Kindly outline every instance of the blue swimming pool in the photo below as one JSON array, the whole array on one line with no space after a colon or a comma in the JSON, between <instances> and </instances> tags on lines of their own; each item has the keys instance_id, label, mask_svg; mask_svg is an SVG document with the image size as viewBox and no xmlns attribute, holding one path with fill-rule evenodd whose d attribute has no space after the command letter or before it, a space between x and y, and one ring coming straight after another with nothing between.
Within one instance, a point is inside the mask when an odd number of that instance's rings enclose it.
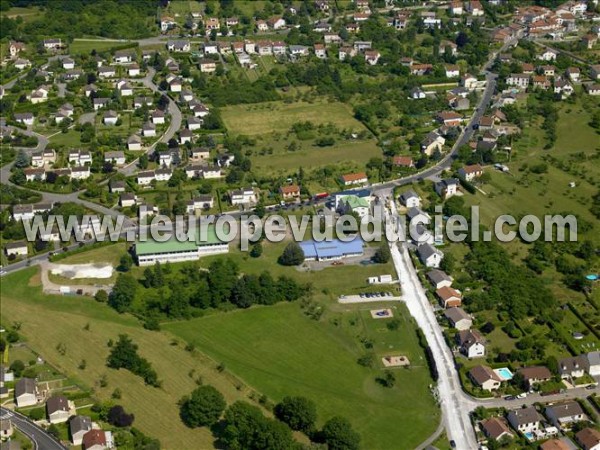
<instances>
[{"instance_id":1,"label":"blue swimming pool","mask_svg":"<svg viewBox=\"0 0 600 450\"><path fill-rule=\"evenodd\" d=\"M533 433L530 432L526 432L525 434L524 432L524 436L530 441L531 441L535 438L534 437Z\"/></svg>"},{"instance_id":2,"label":"blue swimming pool","mask_svg":"<svg viewBox=\"0 0 600 450\"><path fill-rule=\"evenodd\" d=\"M508 368L505 367L503 368L494 369L494 371L503 381L507 381L512 379L513 378L513 374L512 373Z\"/></svg>"}]
</instances>

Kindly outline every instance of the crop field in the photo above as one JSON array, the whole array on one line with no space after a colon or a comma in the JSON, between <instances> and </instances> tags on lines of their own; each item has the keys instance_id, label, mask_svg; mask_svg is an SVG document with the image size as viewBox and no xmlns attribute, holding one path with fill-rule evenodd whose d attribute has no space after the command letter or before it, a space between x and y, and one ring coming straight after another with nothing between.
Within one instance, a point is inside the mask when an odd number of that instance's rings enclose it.
<instances>
[{"instance_id":1,"label":"crop field","mask_svg":"<svg viewBox=\"0 0 600 450\"><path fill-rule=\"evenodd\" d=\"M363 125L353 117L350 106L338 102L322 103L310 103L302 102L287 104L280 102L267 102L253 105L238 105L225 107L220 110L226 126L231 133L237 135L257 135L275 132L287 132L295 122L311 121L315 124L323 124L332 123L339 128L345 128L359 132L365 129Z\"/></svg>"},{"instance_id":2,"label":"crop field","mask_svg":"<svg viewBox=\"0 0 600 450\"><path fill-rule=\"evenodd\" d=\"M224 315L215 315L184 322L169 324L165 327L183 339L194 344L274 401L280 400L284 395L303 395L316 402L321 424L334 415L347 416L362 437L362 447L372 449L415 448L437 427L439 416L428 387L431 380L421 352L416 343L415 331L403 307L395 310L402 322L395 336L386 338L386 342L395 341L401 351L406 351L417 363L417 367L406 369L395 369L396 385L392 388L381 387L374 379L383 372L378 368L370 369L358 365L356 361L364 351L354 337L357 333L379 343L382 333L392 334L382 323L363 325L362 321L377 322L362 311L359 318L355 321L357 312L337 313L334 320L317 322L302 315L296 304L281 304L274 307L255 308L245 311L237 311Z\"/></svg>"}]
</instances>

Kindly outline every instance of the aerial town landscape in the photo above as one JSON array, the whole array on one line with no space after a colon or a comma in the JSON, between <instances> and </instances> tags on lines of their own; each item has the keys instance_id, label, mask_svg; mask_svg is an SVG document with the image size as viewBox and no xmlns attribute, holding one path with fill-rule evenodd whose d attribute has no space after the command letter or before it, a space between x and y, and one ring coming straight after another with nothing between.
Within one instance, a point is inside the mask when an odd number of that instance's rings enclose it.
<instances>
[{"instance_id":1,"label":"aerial town landscape","mask_svg":"<svg viewBox=\"0 0 600 450\"><path fill-rule=\"evenodd\" d=\"M600 2L596 0L0 0L0 449L335 450L482 449L600 450ZM183 217L190 239L180 239L177 226ZM385 232L373 240L367 232L379 227Z\"/></svg>"}]
</instances>

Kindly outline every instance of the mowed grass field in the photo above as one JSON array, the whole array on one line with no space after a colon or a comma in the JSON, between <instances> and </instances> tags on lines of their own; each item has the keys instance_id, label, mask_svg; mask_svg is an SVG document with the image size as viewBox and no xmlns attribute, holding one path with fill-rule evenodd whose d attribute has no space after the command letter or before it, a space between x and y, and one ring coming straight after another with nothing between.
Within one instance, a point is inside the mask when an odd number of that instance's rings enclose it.
<instances>
[{"instance_id":1,"label":"mowed grass field","mask_svg":"<svg viewBox=\"0 0 600 450\"><path fill-rule=\"evenodd\" d=\"M365 351L357 339L357 335L365 335L377 342L381 340L379 331L390 333L381 320L375 321L364 311L354 326L348 324L356 315L349 306L349 312L335 314L336 321L315 321L303 315L297 304L280 304L273 307L262 307L220 315L209 316L185 322L167 324L165 328L187 341L192 342L215 359L224 363L227 368L274 401L288 395L303 395L317 403L320 424L334 415L346 416L362 436L361 448L373 450L397 448L415 448L434 431L439 422L438 412L428 388L431 381L420 350L416 345L415 331L411 323L404 319L406 312L402 306L396 311L403 320L392 341L399 343L392 353L409 354L418 366L410 369L394 369L397 384L392 388L385 388L376 383L376 377L383 373L379 367L371 369L360 366L356 361ZM366 327L361 324L362 319L371 322Z\"/></svg>"},{"instance_id":2,"label":"mowed grass field","mask_svg":"<svg viewBox=\"0 0 600 450\"><path fill-rule=\"evenodd\" d=\"M42 355L46 361L68 376L79 380L83 386L93 387L98 398L108 401L114 389L120 388L123 394L120 404L135 414L135 426L144 432L161 440L162 448L172 450L213 448L213 437L207 429L189 429L179 420L177 401L195 388L195 379L201 376L205 383L213 385L224 394L228 403L248 397L248 389L237 390L236 385L240 383L229 374L216 372L216 363L198 352L192 354L185 351L183 343L178 343L170 333L145 331L132 316L118 314L107 306L96 302L90 298L42 295L37 268L29 268L2 278L1 294L2 298L1 321L6 325L17 321L22 323L20 334L26 337L31 348ZM105 364L109 349L107 343L109 339L115 340L120 332L130 335L138 346L140 354L151 362L164 384L160 389L145 386L141 379L126 371L108 369ZM108 387L101 388L97 382L103 375L107 375ZM65 343L66 355L59 354L56 348L59 343ZM88 366L83 371L77 368L84 358ZM194 379L187 375L194 369ZM89 332L83 329L89 323Z\"/></svg>"},{"instance_id":3,"label":"mowed grass field","mask_svg":"<svg viewBox=\"0 0 600 450\"><path fill-rule=\"evenodd\" d=\"M93 49L99 52L111 50L112 48L117 47L123 46L127 42L116 40L104 40L100 39L96 40L75 39L69 46L69 52L72 54L90 54Z\"/></svg>"},{"instance_id":4,"label":"mowed grass field","mask_svg":"<svg viewBox=\"0 0 600 450\"><path fill-rule=\"evenodd\" d=\"M318 124L332 123L338 127L360 131L365 129L363 125L353 117L351 107L339 102L326 102L312 103L302 102L287 104L279 102L268 102L251 105L242 105L228 106L221 109L222 118L229 132L235 135L258 135L276 132L288 132L294 123L308 121Z\"/></svg>"},{"instance_id":5,"label":"mowed grass field","mask_svg":"<svg viewBox=\"0 0 600 450\"><path fill-rule=\"evenodd\" d=\"M381 157L382 153L375 140L362 140L360 141L348 141L338 142L330 147L318 147L305 142L301 144L301 149L293 152L288 151L283 148L275 148L273 154L260 155L255 153L250 157L255 168L262 173L275 175L281 175L282 171L295 172L300 166L307 170L334 164L341 169L353 170L357 166L361 168L373 157Z\"/></svg>"}]
</instances>

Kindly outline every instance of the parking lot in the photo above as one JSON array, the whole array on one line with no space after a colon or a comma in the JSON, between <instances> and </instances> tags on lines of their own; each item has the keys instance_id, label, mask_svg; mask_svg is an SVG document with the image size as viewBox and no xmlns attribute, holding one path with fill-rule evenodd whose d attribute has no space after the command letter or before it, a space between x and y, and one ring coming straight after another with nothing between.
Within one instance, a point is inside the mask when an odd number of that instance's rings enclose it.
<instances>
[{"instance_id":1,"label":"parking lot","mask_svg":"<svg viewBox=\"0 0 600 450\"><path fill-rule=\"evenodd\" d=\"M377 292L375 293L363 293L351 295L342 295L338 298L338 302L343 304L356 303L381 302L384 301L401 301L401 296L396 296L391 292Z\"/></svg>"}]
</instances>

